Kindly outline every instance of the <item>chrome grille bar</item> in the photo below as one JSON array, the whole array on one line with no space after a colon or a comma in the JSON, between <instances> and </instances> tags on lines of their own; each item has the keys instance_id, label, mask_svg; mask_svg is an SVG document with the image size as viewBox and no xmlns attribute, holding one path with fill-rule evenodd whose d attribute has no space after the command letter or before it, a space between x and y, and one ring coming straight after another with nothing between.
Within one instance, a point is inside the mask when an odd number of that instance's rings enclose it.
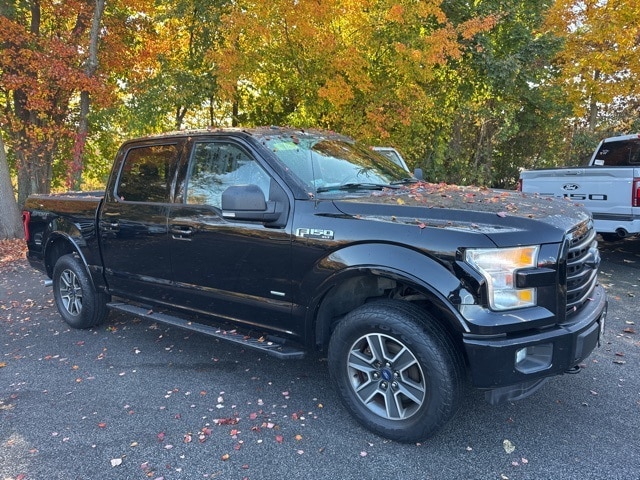
<instances>
[{"instance_id":1,"label":"chrome grille bar","mask_svg":"<svg viewBox=\"0 0 640 480\"><path fill-rule=\"evenodd\" d=\"M568 317L581 308L588 300L597 282L597 272L599 264L599 254L597 254L597 248L596 233L591 222L589 222L588 229L577 229L581 233L573 232L570 237L570 244L567 259L567 300L566 309Z\"/></svg>"}]
</instances>

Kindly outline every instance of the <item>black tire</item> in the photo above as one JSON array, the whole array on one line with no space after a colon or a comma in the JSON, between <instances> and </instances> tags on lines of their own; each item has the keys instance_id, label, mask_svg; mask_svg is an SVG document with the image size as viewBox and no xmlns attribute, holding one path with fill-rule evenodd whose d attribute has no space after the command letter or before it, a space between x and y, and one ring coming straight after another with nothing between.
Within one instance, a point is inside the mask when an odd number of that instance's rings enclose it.
<instances>
[{"instance_id":1,"label":"black tire","mask_svg":"<svg viewBox=\"0 0 640 480\"><path fill-rule=\"evenodd\" d=\"M600 233L600 235L603 240L603 241L610 242L617 242L621 240L622 239L619 235L615 233L611 233L607 232L608 233Z\"/></svg>"},{"instance_id":2,"label":"black tire","mask_svg":"<svg viewBox=\"0 0 640 480\"><path fill-rule=\"evenodd\" d=\"M363 426L383 437L400 442L420 442L430 437L446 423L457 411L464 386L464 365L462 355L449 335L429 313L408 302L385 300L366 304L350 312L335 328L330 341L328 353L329 372L345 406Z\"/></svg>"},{"instance_id":3,"label":"black tire","mask_svg":"<svg viewBox=\"0 0 640 480\"><path fill-rule=\"evenodd\" d=\"M55 265L53 273L53 290L55 302L58 310L65 322L74 328L83 329L90 328L103 322L108 314L107 304L109 300L109 296L103 293L97 293L82 261L74 254L68 254L59 258Z\"/></svg>"}]
</instances>

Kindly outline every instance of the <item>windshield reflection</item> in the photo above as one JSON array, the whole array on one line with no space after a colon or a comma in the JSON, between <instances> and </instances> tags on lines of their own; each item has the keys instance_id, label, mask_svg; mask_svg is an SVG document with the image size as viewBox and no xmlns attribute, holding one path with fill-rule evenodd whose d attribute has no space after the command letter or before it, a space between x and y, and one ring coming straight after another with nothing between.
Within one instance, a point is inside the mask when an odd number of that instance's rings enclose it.
<instances>
[{"instance_id":1,"label":"windshield reflection","mask_svg":"<svg viewBox=\"0 0 640 480\"><path fill-rule=\"evenodd\" d=\"M307 186L310 193L332 193L363 189L377 189L400 183L407 178L407 172L383 155L359 145L345 137L333 137L315 133L300 132L295 134L282 134L266 138L262 141L302 183Z\"/></svg>"}]
</instances>

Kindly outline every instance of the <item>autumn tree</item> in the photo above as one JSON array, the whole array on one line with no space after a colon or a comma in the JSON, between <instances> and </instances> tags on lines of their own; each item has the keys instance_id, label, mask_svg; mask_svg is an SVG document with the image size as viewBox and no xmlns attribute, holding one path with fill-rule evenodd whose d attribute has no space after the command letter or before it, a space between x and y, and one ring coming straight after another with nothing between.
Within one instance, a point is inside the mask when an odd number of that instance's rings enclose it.
<instances>
[{"instance_id":1,"label":"autumn tree","mask_svg":"<svg viewBox=\"0 0 640 480\"><path fill-rule=\"evenodd\" d=\"M77 76L71 60L75 55L70 44L71 37L80 35L86 10L82 8L75 23L65 27L66 39L58 35L42 36L43 21L40 3L36 1L4 5L0 19L0 28L4 53L0 58L0 83L4 92L3 125L8 134L9 147L14 149L17 160L18 180L18 199L21 204L31 192L48 192L51 185L54 157L60 143L71 132L58 128L66 119L73 90L72 85ZM63 17L50 18L57 31Z\"/></svg>"},{"instance_id":2,"label":"autumn tree","mask_svg":"<svg viewBox=\"0 0 640 480\"><path fill-rule=\"evenodd\" d=\"M531 2L524 0L475 2L449 2L442 4L447 16L458 24L472 18L491 16L497 19L493 28L470 39L463 56L438 71L439 87L436 91L435 103L441 106L437 112L444 111L444 122L434 136L433 147L428 150L428 169L435 179L463 183L487 184L500 187L513 188L518 177L519 168L545 164L552 161L561 143L563 121L568 111L559 88L553 82L556 73L548 67L550 60L563 45L555 35L541 30L549 6L547 2Z\"/></svg>"},{"instance_id":3,"label":"autumn tree","mask_svg":"<svg viewBox=\"0 0 640 480\"><path fill-rule=\"evenodd\" d=\"M88 118L91 99L91 87L88 85L83 87L80 93L80 103L78 123L72 155L72 160L67 173L67 185L79 190L83 163L84 150L86 143L89 129ZM93 12L90 31L89 40L88 56L85 61L84 72L86 78L89 84L95 77L98 66L98 54L100 31L102 27L102 17L105 6L105 0L96 0Z\"/></svg>"},{"instance_id":4,"label":"autumn tree","mask_svg":"<svg viewBox=\"0 0 640 480\"><path fill-rule=\"evenodd\" d=\"M553 34L539 32L549 5L544 2L512 1L476 2L346 1L308 2L237 2L226 18L227 30L226 47L212 55L220 70L220 83L230 101L239 103L238 120L246 124L273 123L299 125L319 125L340 130L372 143L390 144L399 147L415 165L424 167L430 179L507 186L515 184L518 169L524 162L544 161L544 156L555 149L547 140L565 114L561 94L549 83L553 74L546 66L561 45Z\"/></svg>"},{"instance_id":5,"label":"autumn tree","mask_svg":"<svg viewBox=\"0 0 640 480\"><path fill-rule=\"evenodd\" d=\"M622 132L629 132L637 116L640 97L640 85L637 80L640 72L640 3L635 0L557 0L549 12L545 25L548 30L564 40L564 47L555 58L552 65L561 73L558 82L572 107L572 113L566 117L576 133L574 145L586 147L578 150L577 155L584 156L601 137Z\"/></svg>"},{"instance_id":6,"label":"autumn tree","mask_svg":"<svg viewBox=\"0 0 640 480\"><path fill-rule=\"evenodd\" d=\"M118 71L134 76L137 65L144 65L143 33L148 22L144 16L145 0L134 2L109 2L100 28L100 15L94 15L102 0L70 0L65 2L29 0L25 1L4 2L0 8L0 42L3 47L3 54L0 58L0 86L3 102L1 125L7 135L8 146L15 154L18 183L18 200L21 204L31 192L46 193L50 191L55 169L59 170L57 178L64 179L71 162L73 145L78 146L77 135L86 135L84 126L77 127L81 105L84 109L83 115L87 114L87 101L90 94L103 106L114 99L114 87ZM101 35L99 54L90 44L90 31ZM91 29L92 20L99 25ZM95 37L95 49L98 41Z\"/></svg>"},{"instance_id":7,"label":"autumn tree","mask_svg":"<svg viewBox=\"0 0 640 480\"><path fill-rule=\"evenodd\" d=\"M121 137L171 129L198 126L277 124L324 127L338 130L370 143L397 146L414 166L422 166L430 180L512 187L520 168L576 162L602 134L638 128L639 21L640 6L629 0L543 0L427 1L401 0L109 0L11 0L0 3L0 124L10 155L9 165L17 177L19 203L31 192L48 192L52 185L77 187L89 178L99 182L106 174Z\"/></svg>"},{"instance_id":8,"label":"autumn tree","mask_svg":"<svg viewBox=\"0 0 640 480\"><path fill-rule=\"evenodd\" d=\"M283 0L235 2L225 19L226 31L225 47L214 53L211 58L219 68L219 82L229 101L238 105L238 122L252 124L267 123L322 126L339 130L374 143L399 145L414 160L424 154L429 137L442 123L442 106L434 102L434 91L441 87L438 70L452 61L460 59L476 34L491 29L496 19L491 15L468 18L456 23L447 17L439 1L367 1L341 0L288 2Z\"/></svg>"},{"instance_id":9,"label":"autumn tree","mask_svg":"<svg viewBox=\"0 0 640 480\"><path fill-rule=\"evenodd\" d=\"M154 22L157 37L153 46L154 66L147 77L135 83L127 83L127 104L136 116L128 119L129 128L136 132L152 132L160 130L179 129L186 125L197 126L214 125L220 123L217 108L217 88L215 67L206 58L207 52L216 49L222 38L221 16L229 0L172 0L158 2Z\"/></svg>"}]
</instances>

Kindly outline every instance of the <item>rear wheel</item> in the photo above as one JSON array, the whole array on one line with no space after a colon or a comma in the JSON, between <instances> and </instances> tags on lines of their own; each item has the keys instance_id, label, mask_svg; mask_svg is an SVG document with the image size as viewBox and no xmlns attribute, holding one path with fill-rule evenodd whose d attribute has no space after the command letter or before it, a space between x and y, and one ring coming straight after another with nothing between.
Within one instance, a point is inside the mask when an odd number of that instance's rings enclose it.
<instances>
[{"instance_id":1,"label":"rear wheel","mask_svg":"<svg viewBox=\"0 0 640 480\"><path fill-rule=\"evenodd\" d=\"M96 292L84 265L75 254L68 254L59 258L54 268L53 275L53 291L57 309L67 324L75 328L90 328L103 322L109 312L106 306L109 299L108 295Z\"/></svg>"},{"instance_id":2,"label":"rear wheel","mask_svg":"<svg viewBox=\"0 0 640 480\"><path fill-rule=\"evenodd\" d=\"M330 373L345 405L360 423L381 436L402 442L419 442L431 436L451 418L457 410L462 391L464 370L462 357L447 332L426 312L411 303L385 300L364 305L349 313L337 326L331 338L328 356Z\"/></svg>"}]
</instances>

